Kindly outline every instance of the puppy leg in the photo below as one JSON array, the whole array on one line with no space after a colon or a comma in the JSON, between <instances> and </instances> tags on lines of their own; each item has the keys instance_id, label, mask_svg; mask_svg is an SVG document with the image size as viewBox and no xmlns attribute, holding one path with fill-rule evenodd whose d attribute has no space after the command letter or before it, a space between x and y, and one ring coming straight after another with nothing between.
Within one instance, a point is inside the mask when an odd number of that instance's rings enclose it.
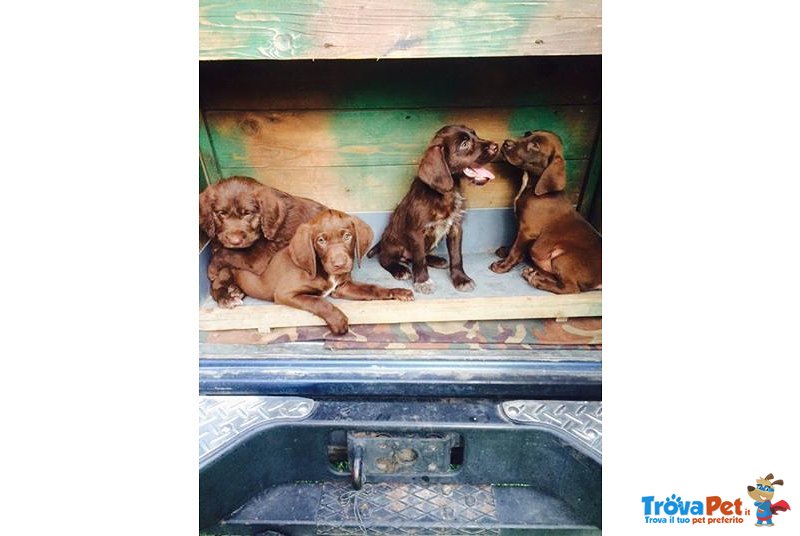
<instances>
[{"instance_id":1,"label":"puppy leg","mask_svg":"<svg viewBox=\"0 0 800 536\"><path fill-rule=\"evenodd\" d=\"M552 243L545 240L539 240L530 247L530 255L538 269L525 269L522 275L528 283L537 288L559 294L579 293L581 289L577 278L580 271L580 263L576 261L574 255L567 254L565 250L556 243Z\"/></svg>"},{"instance_id":2,"label":"puppy leg","mask_svg":"<svg viewBox=\"0 0 800 536\"><path fill-rule=\"evenodd\" d=\"M571 294L580 292L580 288L577 282L573 279L562 280L556 275L529 267L522 271L522 277L532 286L539 289L544 290L558 294Z\"/></svg>"},{"instance_id":3,"label":"puppy leg","mask_svg":"<svg viewBox=\"0 0 800 536\"><path fill-rule=\"evenodd\" d=\"M412 259L411 260L412 269L413 287L415 291L425 294L430 294L434 292L435 287L429 276L427 269L426 256L424 240L422 233L409 233L409 247Z\"/></svg>"},{"instance_id":4,"label":"puppy leg","mask_svg":"<svg viewBox=\"0 0 800 536\"><path fill-rule=\"evenodd\" d=\"M426 257L426 263L429 267L441 269L447 268L448 264L447 260L441 257L435 255L427 254Z\"/></svg>"},{"instance_id":5,"label":"puppy leg","mask_svg":"<svg viewBox=\"0 0 800 536\"><path fill-rule=\"evenodd\" d=\"M378 259L381 266L391 274L396 280L407 280L411 278L411 271L405 266L399 262L400 256L399 249L383 244L380 250Z\"/></svg>"},{"instance_id":6,"label":"puppy leg","mask_svg":"<svg viewBox=\"0 0 800 536\"><path fill-rule=\"evenodd\" d=\"M460 291L472 291L475 287L475 283L471 278L467 276L463 269L462 250L462 228L460 224L453 224L450 229L447 236L447 247L450 258L450 273L451 279L456 289Z\"/></svg>"},{"instance_id":7,"label":"puppy leg","mask_svg":"<svg viewBox=\"0 0 800 536\"><path fill-rule=\"evenodd\" d=\"M326 300L319 296L304 294L290 294L276 293L274 297L274 302L307 311L322 318L326 323L333 334L340 335L347 333L349 329L349 323L347 317L342 311Z\"/></svg>"},{"instance_id":8,"label":"puppy leg","mask_svg":"<svg viewBox=\"0 0 800 536\"><path fill-rule=\"evenodd\" d=\"M508 272L522 260L526 247L530 240L527 236L520 232L518 232L514 242L502 260L498 260L491 264L489 268L494 272L500 274ZM496 253L500 256L500 251L501 247Z\"/></svg>"},{"instance_id":9,"label":"puppy leg","mask_svg":"<svg viewBox=\"0 0 800 536\"><path fill-rule=\"evenodd\" d=\"M399 288L387 288L376 285L360 283L349 281L335 288L331 295L336 298L341 298L355 300L387 300L414 301L413 292L407 289Z\"/></svg>"},{"instance_id":10,"label":"puppy leg","mask_svg":"<svg viewBox=\"0 0 800 536\"><path fill-rule=\"evenodd\" d=\"M240 288L236 285L234 275L230 268L221 266L219 262L215 262L216 259L212 259L207 272L211 286L210 293L213 299L223 308L233 308L243 303L243 299L245 295Z\"/></svg>"}]
</instances>

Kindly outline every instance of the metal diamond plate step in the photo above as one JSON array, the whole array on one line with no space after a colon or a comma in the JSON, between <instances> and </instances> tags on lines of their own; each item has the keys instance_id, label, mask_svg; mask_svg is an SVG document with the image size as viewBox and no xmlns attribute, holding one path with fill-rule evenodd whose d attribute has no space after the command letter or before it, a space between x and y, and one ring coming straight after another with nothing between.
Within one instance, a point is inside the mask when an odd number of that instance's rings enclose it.
<instances>
[{"instance_id":1,"label":"metal diamond plate step","mask_svg":"<svg viewBox=\"0 0 800 536\"><path fill-rule=\"evenodd\" d=\"M368 483L359 491L355 491L349 483L327 482L323 484L323 490L317 517L317 535L338 536L384 534L387 527L391 527L394 534L447 534L458 535L465 534L482 535L499 534L494 496L490 485L438 484L423 485L414 483Z\"/></svg>"},{"instance_id":2,"label":"metal diamond plate step","mask_svg":"<svg viewBox=\"0 0 800 536\"><path fill-rule=\"evenodd\" d=\"M577 439L599 457L602 453L602 402L560 401L534 401L516 400L502 403L500 407L502 414L514 423L526 425L540 425L562 431Z\"/></svg>"},{"instance_id":3,"label":"metal diamond plate step","mask_svg":"<svg viewBox=\"0 0 800 536\"><path fill-rule=\"evenodd\" d=\"M282 484L268 489L252 498L241 508L223 522L224 534L250 534L279 527L287 534L313 534L318 536L429 535L497 535L506 530L532 529L541 534L599 535L600 530L582 520L570 506L544 491L520 485L507 487L488 484L379 482L367 484L358 492L346 481Z\"/></svg>"},{"instance_id":4,"label":"metal diamond plate step","mask_svg":"<svg viewBox=\"0 0 800 536\"><path fill-rule=\"evenodd\" d=\"M317 404L312 400L298 397L220 396L219 396L200 396L199 401L199 456L202 461L228 444L233 442L244 433L269 423L283 421L300 421L310 416Z\"/></svg>"}]
</instances>

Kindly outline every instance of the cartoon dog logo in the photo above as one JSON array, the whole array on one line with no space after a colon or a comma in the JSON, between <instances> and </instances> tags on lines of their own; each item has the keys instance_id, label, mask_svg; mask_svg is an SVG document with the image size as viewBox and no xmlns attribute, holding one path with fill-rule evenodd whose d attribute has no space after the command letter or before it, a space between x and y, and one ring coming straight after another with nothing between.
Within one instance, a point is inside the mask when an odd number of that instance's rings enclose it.
<instances>
[{"instance_id":1,"label":"cartoon dog logo","mask_svg":"<svg viewBox=\"0 0 800 536\"><path fill-rule=\"evenodd\" d=\"M780 512L790 510L790 506L786 501L782 500L774 504L771 503L774 493L774 485L784 485L783 479L773 480L773 474L771 473L765 477L756 479L756 486L747 486L748 494L755 501L754 505L758 508L756 513L757 521L756 526L773 526L772 517Z\"/></svg>"}]
</instances>

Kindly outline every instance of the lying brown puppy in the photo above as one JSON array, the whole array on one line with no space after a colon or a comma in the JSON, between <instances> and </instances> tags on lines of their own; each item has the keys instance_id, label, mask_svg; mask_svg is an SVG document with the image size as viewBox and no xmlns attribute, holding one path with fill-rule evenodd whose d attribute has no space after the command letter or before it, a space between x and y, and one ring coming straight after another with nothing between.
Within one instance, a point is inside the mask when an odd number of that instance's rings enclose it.
<instances>
[{"instance_id":1,"label":"lying brown puppy","mask_svg":"<svg viewBox=\"0 0 800 536\"><path fill-rule=\"evenodd\" d=\"M294 197L279 190L266 186L251 178L235 176L223 180L208 187L201 193L199 198L200 226L212 241L212 259L208 268L208 276L211 283L211 294L221 307L230 308L240 305L245 294L235 283L235 276L240 271L246 271L258 275L264 271L275 253L287 246L299 225L310 219L326 207L310 199Z\"/></svg>"},{"instance_id":2,"label":"lying brown puppy","mask_svg":"<svg viewBox=\"0 0 800 536\"><path fill-rule=\"evenodd\" d=\"M527 267L521 275L534 287L560 294L573 293L601 288L601 237L588 222L580 216L564 193L566 183L565 164L561 139L553 133L541 130L529 133L517 140L505 140L501 151L508 162L524 170L523 184L515 201L515 210L518 227L516 239L506 253L504 248L498 249L498 255L506 257L491 264L490 269L497 273L506 273L528 254L536 268Z\"/></svg>"},{"instance_id":3,"label":"lying brown puppy","mask_svg":"<svg viewBox=\"0 0 800 536\"><path fill-rule=\"evenodd\" d=\"M483 185L495 176L482 167L498 154L498 147L496 143L478 138L474 130L464 126L450 125L442 128L435 135L423 156L418 169L418 176L413 180L410 190L396 208L379 242L366 254L369 258L378 252L380 265L401 281L413 277L413 286L416 291L428 294L435 291L426 267L447 268L447 260L430 254L445 235L450 259L450 275L455 288L461 291L472 291L475 283L464 272L461 252L462 236L462 220L465 208L459 185L460 179L467 175L476 185ZM411 273L403 263L410 263Z\"/></svg>"},{"instance_id":4,"label":"lying brown puppy","mask_svg":"<svg viewBox=\"0 0 800 536\"><path fill-rule=\"evenodd\" d=\"M328 209L320 213L309 222L299 226L289 245L276 254L265 271L259 276L247 271L237 271L236 282L247 295L308 311L324 319L333 334L345 334L348 330L348 320L344 313L323 298L329 296L357 300L413 300L413 293L406 289L391 289L369 284L356 283L350 279L354 257L358 262L374 236L370 227L360 219L342 212Z\"/></svg>"}]
</instances>

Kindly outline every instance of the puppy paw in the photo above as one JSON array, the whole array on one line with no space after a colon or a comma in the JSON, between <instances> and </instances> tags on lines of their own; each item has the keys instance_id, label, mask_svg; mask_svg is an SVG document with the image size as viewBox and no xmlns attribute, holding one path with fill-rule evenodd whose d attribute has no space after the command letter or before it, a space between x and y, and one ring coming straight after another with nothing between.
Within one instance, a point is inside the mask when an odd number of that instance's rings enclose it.
<instances>
[{"instance_id":1,"label":"puppy paw","mask_svg":"<svg viewBox=\"0 0 800 536\"><path fill-rule=\"evenodd\" d=\"M535 287L533 280L538 277L539 273L535 268L529 267L524 268L521 273L522 278L526 280L530 284Z\"/></svg>"},{"instance_id":2,"label":"puppy paw","mask_svg":"<svg viewBox=\"0 0 800 536\"><path fill-rule=\"evenodd\" d=\"M407 289L401 288L394 288L390 290L390 299L401 301L414 301L414 296L412 291Z\"/></svg>"},{"instance_id":3,"label":"puppy paw","mask_svg":"<svg viewBox=\"0 0 800 536\"><path fill-rule=\"evenodd\" d=\"M406 280L410 279L412 275L410 270L403 266L399 267L391 270L389 270L391 274L395 279L400 280Z\"/></svg>"},{"instance_id":4,"label":"puppy paw","mask_svg":"<svg viewBox=\"0 0 800 536\"><path fill-rule=\"evenodd\" d=\"M349 322L347 317L342 312L337 310L325 319L328 326L332 334L337 335L343 335L347 333L349 329Z\"/></svg>"},{"instance_id":5,"label":"puppy paw","mask_svg":"<svg viewBox=\"0 0 800 536\"><path fill-rule=\"evenodd\" d=\"M475 290L475 284L473 280L464 274L456 274L458 275L453 275L452 280L455 288L460 291L465 292L469 292Z\"/></svg>"},{"instance_id":6,"label":"puppy paw","mask_svg":"<svg viewBox=\"0 0 800 536\"><path fill-rule=\"evenodd\" d=\"M503 259L492 263L489 267L492 272L500 274L508 272L513 266L507 266Z\"/></svg>"},{"instance_id":7,"label":"puppy paw","mask_svg":"<svg viewBox=\"0 0 800 536\"><path fill-rule=\"evenodd\" d=\"M413 287L415 291L424 294L431 294L435 291L435 286L433 282L429 279L425 281L418 283L414 283Z\"/></svg>"},{"instance_id":8,"label":"puppy paw","mask_svg":"<svg viewBox=\"0 0 800 536\"><path fill-rule=\"evenodd\" d=\"M228 288L220 292L217 301L220 307L230 309L243 304L243 299L245 295L236 285L230 285Z\"/></svg>"}]
</instances>

